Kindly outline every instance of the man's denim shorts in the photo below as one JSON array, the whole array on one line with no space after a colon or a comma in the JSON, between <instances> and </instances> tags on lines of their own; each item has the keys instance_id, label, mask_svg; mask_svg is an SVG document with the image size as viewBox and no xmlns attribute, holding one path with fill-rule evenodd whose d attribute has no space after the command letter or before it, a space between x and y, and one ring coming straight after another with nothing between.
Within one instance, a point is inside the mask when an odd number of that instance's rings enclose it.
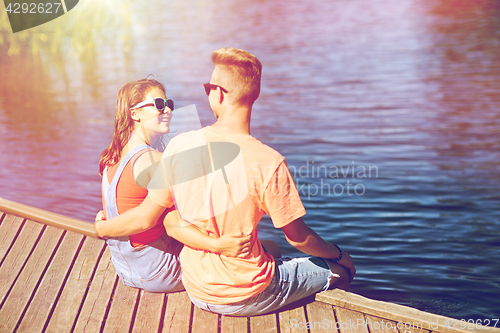
<instances>
[{"instance_id":1,"label":"man's denim shorts","mask_svg":"<svg viewBox=\"0 0 500 333\"><path fill-rule=\"evenodd\" d=\"M269 286L262 292L246 300L230 304L210 304L197 300L190 296L192 302L201 309L215 313L232 316L250 316L268 313L276 310L284 306L318 292L327 290L333 277L338 276L331 272L325 259L317 257L306 257L302 258L279 258L275 259L275 273Z\"/></svg>"}]
</instances>

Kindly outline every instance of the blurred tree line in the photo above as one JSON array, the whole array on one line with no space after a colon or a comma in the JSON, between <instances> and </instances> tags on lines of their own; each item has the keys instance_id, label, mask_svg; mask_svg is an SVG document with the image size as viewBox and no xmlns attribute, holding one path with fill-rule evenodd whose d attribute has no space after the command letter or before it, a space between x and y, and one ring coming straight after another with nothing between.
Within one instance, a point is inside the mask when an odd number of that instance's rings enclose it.
<instances>
[{"instance_id":1,"label":"blurred tree line","mask_svg":"<svg viewBox=\"0 0 500 333\"><path fill-rule=\"evenodd\" d=\"M113 5L113 1L86 0L80 2L75 8L62 16L44 24L12 34L9 20L3 0L0 6L0 62L6 56L10 57L22 55L26 56L31 55L36 57L42 53L62 60L64 53L72 55L82 60L86 59L94 50L96 46L96 33L104 28L117 29L118 33L110 40L104 40L105 44L119 41L127 45L130 38L129 27L131 20L131 1L120 1L118 5ZM102 34L98 38L106 38L106 34Z\"/></svg>"}]
</instances>

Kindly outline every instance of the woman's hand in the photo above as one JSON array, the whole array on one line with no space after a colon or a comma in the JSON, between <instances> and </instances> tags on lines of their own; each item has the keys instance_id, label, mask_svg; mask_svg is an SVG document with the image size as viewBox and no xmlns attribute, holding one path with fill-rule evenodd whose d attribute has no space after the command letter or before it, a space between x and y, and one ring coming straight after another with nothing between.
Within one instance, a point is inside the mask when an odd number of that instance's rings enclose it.
<instances>
[{"instance_id":1,"label":"woman's hand","mask_svg":"<svg viewBox=\"0 0 500 333\"><path fill-rule=\"evenodd\" d=\"M95 222L107 219L105 218L103 210L102 210L98 212L95 218Z\"/></svg>"},{"instance_id":2,"label":"woman's hand","mask_svg":"<svg viewBox=\"0 0 500 333\"><path fill-rule=\"evenodd\" d=\"M104 238L99 235L97 226L98 222L106 220L105 216L103 211L102 210L98 212L95 218L94 226L94 230L97 237L100 238Z\"/></svg>"},{"instance_id":3,"label":"woman's hand","mask_svg":"<svg viewBox=\"0 0 500 333\"><path fill-rule=\"evenodd\" d=\"M244 235L240 233L230 233L222 236L216 239L213 239L213 244L214 250L211 252L219 253L226 256L231 257L237 257L242 258L247 256L250 252L253 243L251 235Z\"/></svg>"}]
</instances>

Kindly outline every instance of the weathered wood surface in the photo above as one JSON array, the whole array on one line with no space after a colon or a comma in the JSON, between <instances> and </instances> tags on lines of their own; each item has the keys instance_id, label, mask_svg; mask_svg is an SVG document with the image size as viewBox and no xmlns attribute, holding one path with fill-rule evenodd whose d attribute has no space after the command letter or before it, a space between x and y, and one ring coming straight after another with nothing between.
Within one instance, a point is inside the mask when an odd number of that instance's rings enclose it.
<instances>
[{"instance_id":1,"label":"weathered wood surface","mask_svg":"<svg viewBox=\"0 0 500 333\"><path fill-rule=\"evenodd\" d=\"M66 230L92 237L97 238L92 224L83 221L58 214L41 209L4 199L0 197L0 210L4 213L22 217L41 223L57 227Z\"/></svg>"},{"instance_id":2,"label":"weathered wood surface","mask_svg":"<svg viewBox=\"0 0 500 333\"><path fill-rule=\"evenodd\" d=\"M339 290L330 290L316 295L316 301L332 304L337 308L341 308L359 312L369 316L380 318L388 318L393 321L400 324L398 328L401 331L421 332L421 330L445 333L464 332L485 332L496 333L500 332L500 328L486 327L467 323L462 329L460 322L454 319L422 311L409 307L396 304L369 299L359 295ZM410 328L405 328L404 324L409 325Z\"/></svg>"},{"instance_id":3,"label":"weathered wood surface","mask_svg":"<svg viewBox=\"0 0 500 333\"><path fill-rule=\"evenodd\" d=\"M440 332L463 332L446 327L442 320L449 319L398 305L370 300L357 295L340 291L330 291L316 295L316 302L313 297L305 304L298 304L276 313L252 317L230 317L209 313L193 306L186 293L160 294L150 293L124 286L118 278L111 261L109 251L102 240L32 221L28 219L1 212L2 208L0 203L0 332L161 332L184 333L229 332L330 332L345 333L349 332L394 333L415 332L419 333ZM475 328L466 332L500 332L499 329ZM422 326L405 329L403 323L422 322ZM435 325L425 325L425 320L440 324L439 329L435 331Z\"/></svg>"}]
</instances>

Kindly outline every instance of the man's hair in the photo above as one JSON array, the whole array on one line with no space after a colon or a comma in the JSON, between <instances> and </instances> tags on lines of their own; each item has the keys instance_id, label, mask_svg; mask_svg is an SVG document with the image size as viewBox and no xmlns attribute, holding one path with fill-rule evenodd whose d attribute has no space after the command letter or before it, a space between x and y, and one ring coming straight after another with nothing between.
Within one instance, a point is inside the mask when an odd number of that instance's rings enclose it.
<instances>
[{"instance_id":1,"label":"man's hair","mask_svg":"<svg viewBox=\"0 0 500 333\"><path fill-rule=\"evenodd\" d=\"M223 72L222 82L218 82L221 86L229 90L229 95L233 102L242 105L252 105L259 96L260 92L262 65L255 55L240 49L226 47L213 51L212 58L213 63ZM223 83L229 85L224 87Z\"/></svg>"}]
</instances>

